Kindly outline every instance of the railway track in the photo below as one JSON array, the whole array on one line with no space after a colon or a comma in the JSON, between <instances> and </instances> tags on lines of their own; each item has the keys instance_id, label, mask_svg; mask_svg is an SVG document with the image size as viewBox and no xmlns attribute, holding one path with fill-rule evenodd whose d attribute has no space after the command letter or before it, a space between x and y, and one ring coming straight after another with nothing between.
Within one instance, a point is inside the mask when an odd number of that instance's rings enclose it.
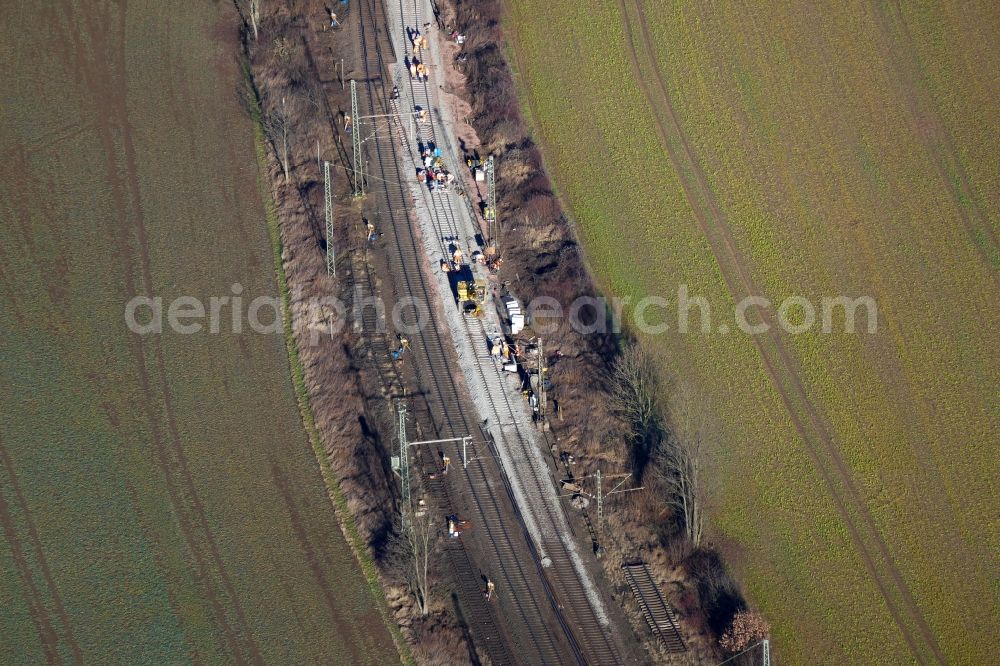
<instances>
[{"instance_id":1,"label":"railway track","mask_svg":"<svg viewBox=\"0 0 1000 666\"><path fill-rule=\"evenodd\" d=\"M621 663L622 659L607 630L607 620L601 622L580 576L586 576L567 543L569 528L558 506L554 483L547 468L539 469L538 464L518 465L518 470L502 470L501 477L516 507L514 484L531 508L527 517L537 538L536 564L545 561L549 577L542 572L546 593L557 614L560 629L577 661L604 664ZM486 389L483 393L501 422L492 431L490 441L497 464L502 468L498 447L523 460L531 460L535 442L523 430L532 427L526 423L523 405L514 406L504 385L506 379L488 350L488 335L481 320L462 317L465 334L474 346L476 371ZM394 112L408 112L418 108L427 109L429 122L421 123L417 136L422 146L441 147L449 166L461 172L461 163L445 131L434 128L440 122L429 83L409 77L405 72L395 80L401 91L399 100L394 101ZM429 191L421 186L420 193L426 204L442 255L449 256L451 245L472 242L455 208L459 197L449 192ZM410 53L408 30L427 31L420 12L421 0L387 0L397 4L399 24L389 30L396 52L406 54L402 70L407 69L410 57L425 58L425 52ZM401 146L414 158L414 169L421 156L400 128L398 136ZM477 219L466 197L470 223L478 231Z\"/></svg>"},{"instance_id":2,"label":"railway track","mask_svg":"<svg viewBox=\"0 0 1000 666\"><path fill-rule=\"evenodd\" d=\"M469 498L475 513L471 518L486 538L491 577L497 582L498 602L488 603L482 593L482 582L463 540L449 541L445 551L475 641L487 652L496 664L581 662L575 649L544 619L558 610L539 579L544 579L537 561L525 562L518 550L531 546L522 521L508 519L509 509L501 501L510 488L497 489L495 480L499 476L491 458L476 457L462 474L444 482L443 478L426 479L426 492L441 512L453 512L455 492ZM426 262L410 223L408 193L394 141L402 140L407 127L397 122L392 133L382 133L366 144L390 224L386 230L388 258L397 268L396 295L428 303L435 301L424 274ZM428 436L443 438L473 434L477 425L453 376L453 363L431 313L430 323L411 336L413 368L423 392L411 400L411 410ZM360 5L359 35L366 80L361 102L364 116L394 112L390 93L392 82L386 78L387 67L380 42L382 19L378 0L364 0ZM459 236L455 218L444 215L451 206L439 203L438 233L441 244ZM417 321L413 312L404 312L404 323L412 326ZM365 329L378 324L368 315L361 317ZM450 450L452 460L461 459L460 451Z\"/></svg>"},{"instance_id":3,"label":"railway track","mask_svg":"<svg viewBox=\"0 0 1000 666\"><path fill-rule=\"evenodd\" d=\"M559 604L572 623L578 648L594 663L601 664L621 663L621 659L603 624L599 620L582 584L568 548L561 536L568 534L568 527L556 514L558 501L552 480L531 464L519 467L531 471L527 479L520 475L524 491L532 505L543 507L544 516L540 516L542 540L541 550L551 563L547 568L554 581ZM503 384L506 380L502 370L490 355L487 347L489 335L480 319L463 317L467 333L474 342L479 341L476 367L488 389L485 393L495 412L504 420L494 429L495 445L506 447L517 455L529 460L532 454L527 448L535 445L524 435L524 410L515 409Z\"/></svg>"}]
</instances>

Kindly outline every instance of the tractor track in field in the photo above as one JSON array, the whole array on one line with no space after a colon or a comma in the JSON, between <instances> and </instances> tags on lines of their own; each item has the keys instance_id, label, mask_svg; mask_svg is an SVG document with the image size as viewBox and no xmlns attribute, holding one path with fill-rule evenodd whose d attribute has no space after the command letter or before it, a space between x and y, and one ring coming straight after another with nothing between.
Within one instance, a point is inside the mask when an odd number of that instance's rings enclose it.
<instances>
[{"instance_id":1,"label":"tractor track in field","mask_svg":"<svg viewBox=\"0 0 1000 666\"><path fill-rule=\"evenodd\" d=\"M883 336L870 336L869 341L877 351L877 355L885 364L879 371L881 379L896 392L893 400L900 405L922 405L923 410L912 410L912 417L904 419L903 426L907 429L905 439L922 474L922 487L935 489L920 494L921 507L931 515L938 511L945 516L936 527L937 533L955 556L963 557L962 566L979 571L985 579L984 564L991 559L987 552L972 553L972 546L958 536L953 527L964 523L963 511L950 500L951 492L932 442L932 425L927 415L934 413L935 406L929 398L920 393L909 366L914 362L909 356L900 318L890 302L883 301L879 303L881 325L889 330L889 339L895 341L895 347ZM850 228L851 244L860 250L870 266L877 266L877 252L867 234ZM836 57L833 45L821 34L811 44L825 59L832 62ZM855 131L846 115L830 118L838 133L849 136ZM781 174L775 174L779 179L777 197L793 200L793 185ZM832 82L837 96L846 99L851 93L839 76L832 76ZM872 271L872 279L878 293L889 293L889 288L879 272ZM759 36L766 34L767 28L753 19L752 15L748 17L751 31ZM863 187L873 201L878 200L879 194L874 184L867 179ZM920 229L914 224L905 233L918 234ZM810 15L810 19L820 26L822 20L820 16ZM728 67L727 61L719 59L716 66ZM729 103L737 108L739 102L730 97ZM786 146L786 158L792 161L792 157ZM944 497L943 503L934 501ZM707 9L702 15L707 20Z\"/></svg>"},{"instance_id":2,"label":"tractor track in field","mask_svg":"<svg viewBox=\"0 0 1000 666\"><path fill-rule=\"evenodd\" d=\"M893 559L826 424L810 400L791 356L771 322L770 312L762 311L762 318L769 327L766 337L752 336L763 365L830 494L855 546L915 659L927 664L923 648L903 615L909 615L920 637L937 661L944 661L936 640ZM632 69L652 111L659 138L677 174L701 232L705 235L731 295L736 301L743 295L761 295L753 280L748 265L737 247L726 218L697 159L669 97L664 79L655 58L644 8L639 0L618 0ZM652 82L643 76L643 62L652 75Z\"/></svg>"},{"instance_id":3,"label":"tractor track in field","mask_svg":"<svg viewBox=\"0 0 1000 666\"><path fill-rule=\"evenodd\" d=\"M958 149L940 114L939 110L926 84L926 77L922 74L913 37L905 21L899 0L889 3L874 3L874 14L884 39L884 47L889 55L887 59L900 82L900 94L906 103L924 147L970 236L972 243L987 265L994 268L994 279L1000 272L1000 240L995 229L977 201L975 190L959 157ZM963 200L973 212L971 216Z\"/></svg>"},{"instance_id":4,"label":"tractor track in field","mask_svg":"<svg viewBox=\"0 0 1000 666\"><path fill-rule=\"evenodd\" d=\"M60 662L59 649L60 639L46 606L44 597L37 584L27 554L4 496L4 485L10 485L18 508L22 514L41 574L64 632L64 640L69 647L76 663L83 663L82 652L74 636L68 615L44 553L37 529L31 517L26 499L18 483L13 462L8 452L0 439L0 457L8 479L6 484L0 482L0 526L6 539L11 546L12 558L25 587L28 611L35 626L47 660L51 663Z\"/></svg>"},{"instance_id":5,"label":"tractor track in field","mask_svg":"<svg viewBox=\"0 0 1000 666\"><path fill-rule=\"evenodd\" d=\"M901 405L922 405L923 409L913 411L920 416L906 419L907 442L922 476L922 488L934 488L929 492L920 492L921 507L930 515L935 511L945 515L936 529L936 533L954 557L963 559L956 566L980 572L984 579L988 576L984 570L990 560L990 554L963 540L954 528L966 523L962 510L952 502L938 453L934 450L931 417L937 407L931 398L920 393L908 365L913 363L900 322L904 320L893 313L895 309L890 302L884 301L879 304L883 314L882 320L896 343L895 349L883 336L874 336L872 341L888 365L882 377L898 394L896 401ZM866 234L853 232L853 242L862 249L870 265L877 265L876 252ZM832 45L825 39L816 46L830 62L835 58ZM851 94L839 77L833 77L837 95L845 99ZM866 181L865 187L873 201L878 200L879 194L871 181ZM878 293L889 293L881 277L875 277ZM919 225L913 225L904 233L920 234ZM908 101L913 88L908 88L899 94ZM938 119L938 126L950 142L949 137ZM1000 273L992 272L988 276L994 279L1000 278ZM919 124L920 133L923 138L927 128ZM958 199L954 199L960 213L964 213L958 205ZM966 225L972 237L972 225ZM977 246L977 251L982 254L983 247ZM951 156L956 154L952 143ZM940 162L934 166L940 170ZM927 151L932 150L928 142ZM908 359L905 364L901 357Z\"/></svg>"},{"instance_id":6,"label":"tractor track in field","mask_svg":"<svg viewBox=\"0 0 1000 666\"><path fill-rule=\"evenodd\" d=\"M276 457L269 455L268 460L271 475L289 513L290 521L300 548L311 572L318 586L333 623L341 634L348 637L351 633L351 627L338 606L336 596L328 577L332 573L325 570L324 563L311 535L303 522L302 514L290 490L295 486L285 473ZM350 663L363 663L358 646L354 641L346 641L347 652L350 656Z\"/></svg>"},{"instance_id":7,"label":"tractor track in field","mask_svg":"<svg viewBox=\"0 0 1000 666\"><path fill-rule=\"evenodd\" d=\"M60 55L92 96L95 119L94 130L103 150L109 176L109 188L117 214L109 233L117 244L117 254L123 274L123 289L126 299L151 291L154 284L141 199L136 152L127 103L125 45L125 12L122 6L116 10L103 2L91 2L85 13L64 3L54 29L61 34L64 51ZM154 339L148 342L131 335L127 341L137 370L136 378L143 397L142 408L149 426L153 452L181 532L192 557L195 577L200 583L230 652L238 663L264 663L212 532L190 468L176 421L162 343Z\"/></svg>"}]
</instances>

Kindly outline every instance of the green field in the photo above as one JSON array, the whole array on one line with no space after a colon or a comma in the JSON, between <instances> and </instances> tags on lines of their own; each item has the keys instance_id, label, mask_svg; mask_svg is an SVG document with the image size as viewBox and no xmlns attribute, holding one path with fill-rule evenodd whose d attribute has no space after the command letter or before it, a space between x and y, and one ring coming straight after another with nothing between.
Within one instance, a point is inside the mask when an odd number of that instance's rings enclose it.
<instances>
[{"instance_id":1,"label":"green field","mask_svg":"<svg viewBox=\"0 0 1000 666\"><path fill-rule=\"evenodd\" d=\"M238 104L237 22L231 3L139 4L67 0L5 11L0 37L5 88L0 99L0 541L0 664L83 663L399 663L397 652L356 558L345 540L297 408L283 335L235 334L224 320L221 333L134 335L125 328L124 305L135 294L207 298L230 295L234 282L243 286L244 308L254 296L278 294L271 245L258 183L252 122Z\"/></svg>"},{"instance_id":2,"label":"green field","mask_svg":"<svg viewBox=\"0 0 1000 666\"><path fill-rule=\"evenodd\" d=\"M570 0L510 0L507 28L521 95L557 187L579 228L592 267L605 291L620 296L664 295L673 303L680 283L712 304L711 332L701 333L696 309L690 333L670 332L647 339L669 373L694 379L723 430L713 474L712 535L737 570L750 600L773 622L776 653L782 663L989 663L1000 616L997 450L1000 434L1000 42L1000 6L996 3L699 3L635 0L583 4ZM822 297L872 295L878 306L878 332L868 335L862 317L856 333L810 331L796 336L776 328L758 337L735 332L734 304L752 294L774 302L799 294L818 306Z\"/></svg>"}]
</instances>

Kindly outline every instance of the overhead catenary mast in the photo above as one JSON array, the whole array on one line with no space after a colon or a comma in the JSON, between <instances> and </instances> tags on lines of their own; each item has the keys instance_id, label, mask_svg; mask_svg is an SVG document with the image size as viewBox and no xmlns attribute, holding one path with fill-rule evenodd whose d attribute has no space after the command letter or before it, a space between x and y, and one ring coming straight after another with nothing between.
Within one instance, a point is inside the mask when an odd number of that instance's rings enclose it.
<instances>
[{"instance_id":1,"label":"overhead catenary mast","mask_svg":"<svg viewBox=\"0 0 1000 666\"><path fill-rule=\"evenodd\" d=\"M323 165L324 183L324 196L327 252L326 256L326 260L328 275L332 277L336 276L335 259L335 252L333 232L332 209L332 197L330 177L330 165L329 161L324 161Z\"/></svg>"},{"instance_id":2,"label":"overhead catenary mast","mask_svg":"<svg viewBox=\"0 0 1000 666\"><path fill-rule=\"evenodd\" d=\"M359 114L356 81L352 79L351 84L351 117L347 119L346 126L352 137L354 186L353 197L363 197L365 193L364 158L362 152L362 138L358 124Z\"/></svg>"},{"instance_id":3,"label":"overhead catenary mast","mask_svg":"<svg viewBox=\"0 0 1000 666\"><path fill-rule=\"evenodd\" d=\"M611 496L629 492L644 490L644 486L622 488L633 477L633 473L605 474L598 468L595 475L580 477L573 480L567 479L563 480L563 487L571 491L569 494L560 495L560 497L572 497L578 495L583 495L596 501L597 517L597 533L603 532L603 527L606 502ZM596 491L592 492L584 488L581 482L596 476ZM604 491L604 481L620 479L621 480L608 491Z\"/></svg>"},{"instance_id":4,"label":"overhead catenary mast","mask_svg":"<svg viewBox=\"0 0 1000 666\"><path fill-rule=\"evenodd\" d=\"M411 473L409 459L409 448L427 445L436 445L461 442L463 469L468 465L468 448L472 443L472 437L467 435L462 437L416 441L408 441L406 422L407 407L404 399L396 399L396 407L398 419L398 439L399 449L398 456L392 456L391 463L392 469L399 474L401 483L401 497L400 508L403 525L406 528L412 508ZM445 455L442 459L444 466L443 473L447 474L448 460Z\"/></svg>"},{"instance_id":5,"label":"overhead catenary mast","mask_svg":"<svg viewBox=\"0 0 1000 666\"><path fill-rule=\"evenodd\" d=\"M408 512L411 507L410 471L408 459L408 446L406 428L406 403L402 400L397 400L398 422L399 456L399 471L401 479L401 488L402 492L401 503L403 520L407 520Z\"/></svg>"},{"instance_id":6,"label":"overhead catenary mast","mask_svg":"<svg viewBox=\"0 0 1000 666\"><path fill-rule=\"evenodd\" d=\"M602 473L599 468L596 473L597 487L597 494L598 532L603 530L605 502L609 496L622 493L644 490L644 486L628 488L621 487L634 476L630 473L606 475L602 477ZM622 480L609 491L605 492L602 484L605 479L609 480L614 479L620 479Z\"/></svg>"},{"instance_id":7,"label":"overhead catenary mast","mask_svg":"<svg viewBox=\"0 0 1000 666\"><path fill-rule=\"evenodd\" d=\"M495 165L494 158L491 154L487 160L485 170L487 185L487 195L486 208L484 212L484 216L487 222L488 243L493 249L495 253L499 253L498 233L499 229L497 210L495 179Z\"/></svg>"}]
</instances>

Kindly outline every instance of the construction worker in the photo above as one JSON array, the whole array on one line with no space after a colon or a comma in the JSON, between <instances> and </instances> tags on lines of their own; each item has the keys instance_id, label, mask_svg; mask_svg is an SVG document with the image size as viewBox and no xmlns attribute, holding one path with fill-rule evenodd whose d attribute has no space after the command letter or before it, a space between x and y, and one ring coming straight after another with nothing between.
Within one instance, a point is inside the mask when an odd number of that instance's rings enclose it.
<instances>
[{"instance_id":1,"label":"construction worker","mask_svg":"<svg viewBox=\"0 0 1000 666\"><path fill-rule=\"evenodd\" d=\"M461 264L463 256L463 254L460 248L455 248L453 255L453 259L456 264Z\"/></svg>"},{"instance_id":2,"label":"construction worker","mask_svg":"<svg viewBox=\"0 0 1000 666\"><path fill-rule=\"evenodd\" d=\"M459 534L457 530L457 526L454 517L448 517L448 533L450 538L457 538Z\"/></svg>"},{"instance_id":3,"label":"construction worker","mask_svg":"<svg viewBox=\"0 0 1000 666\"><path fill-rule=\"evenodd\" d=\"M330 11L330 17L331 21L330 26L332 28L336 28L340 26L336 13Z\"/></svg>"},{"instance_id":4,"label":"construction worker","mask_svg":"<svg viewBox=\"0 0 1000 666\"><path fill-rule=\"evenodd\" d=\"M399 347L395 350L390 352L393 360L399 360L404 352L405 351L410 349L410 344L408 338L398 334Z\"/></svg>"},{"instance_id":5,"label":"construction worker","mask_svg":"<svg viewBox=\"0 0 1000 666\"><path fill-rule=\"evenodd\" d=\"M443 474L447 475L450 467L451 461L450 457L445 454L442 454Z\"/></svg>"},{"instance_id":6,"label":"construction worker","mask_svg":"<svg viewBox=\"0 0 1000 666\"><path fill-rule=\"evenodd\" d=\"M487 601L491 601L495 590L495 584L491 579L487 578L487 582L486 599Z\"/></svg>"},{"instance_id":7,"label":"construction worker","mask_svg":"<svg viewBox=\"0 0 1000 666\"><path fill-rule=\"evenodd\" d=\"M367 238L370 243L377 239L378 235L374 224L366 219L365 220L368 234Z\"/></svg>"},{"instance_id":8,"label":"construction worker","mask_svg":"<svg viewBox=\"0 0 1000 666\"><path fill-rule=\"evenodd\" d=\"M345 133L349 135L352 133L352 119L350 115L345 115L344 123L345 125Z\"/></svg>"}]
</instances>

